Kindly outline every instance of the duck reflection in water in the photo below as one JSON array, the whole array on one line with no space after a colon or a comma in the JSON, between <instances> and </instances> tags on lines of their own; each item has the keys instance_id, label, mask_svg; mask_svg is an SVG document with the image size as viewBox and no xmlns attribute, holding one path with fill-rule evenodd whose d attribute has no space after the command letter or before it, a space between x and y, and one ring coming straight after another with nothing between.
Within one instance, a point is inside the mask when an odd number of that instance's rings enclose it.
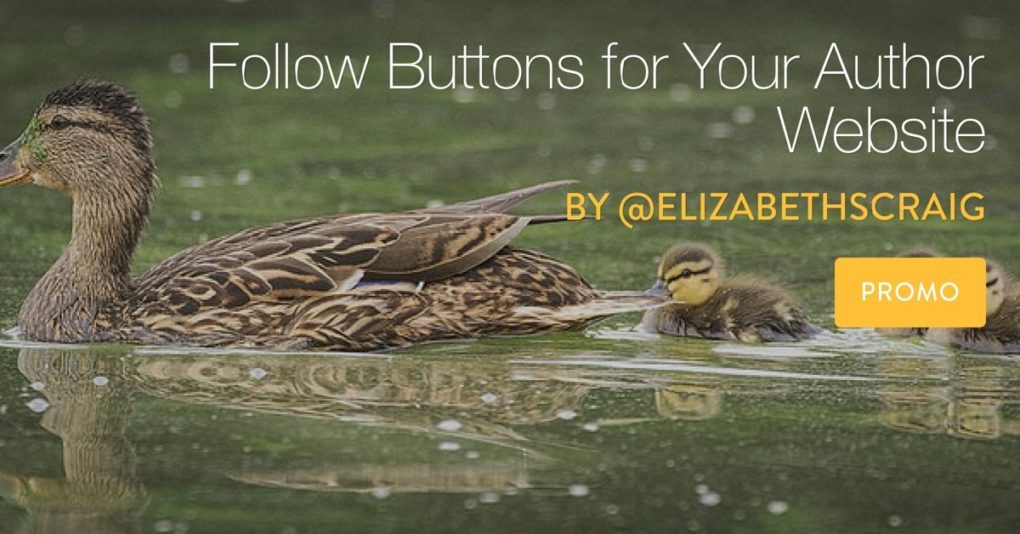
<instances>
[{"instance_id":1,"label":"duck reflection in water","mask_svg":"<svg viewBox=\"0 0 1020 534\"><path fill-rule=\"evenodd\" d=\"M147 501L147 494L136 473L137 460L134 449L125 434L131 412L133 392L129 362L117 356L101 357L88 350L54 350L22 349L18 361L19 369L29 381L45 384L42 393L49 405L42 417L41 425L62 440L64 477L51 478L0 472L0 493L6 499L29 512L18 531L41 533L97 533L142 532L141 517Z\"/></svg>"}]
</instances>

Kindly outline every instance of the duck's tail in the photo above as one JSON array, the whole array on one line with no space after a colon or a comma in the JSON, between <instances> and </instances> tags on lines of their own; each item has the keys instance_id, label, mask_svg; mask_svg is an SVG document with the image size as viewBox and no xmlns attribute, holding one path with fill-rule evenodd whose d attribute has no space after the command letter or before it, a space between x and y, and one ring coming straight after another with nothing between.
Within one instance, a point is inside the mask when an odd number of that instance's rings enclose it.
<instances>
[{"instance_id":1,"label":"duck's tail","mask_svg":"<svg viewBox=\"0 0 1020 534\"><path fill-rule=\"evenodd\" d=\"M593 322L615 315L653 310L667 304L668 300L661 297L648 295L638 291L602 291L593 299L584 303L553 308L547 307L518 307L515 311L515 319L520 322L536 321L548 325L558 325L558 329L569 329L582 327Z\"/></svg>"}]
</instances>

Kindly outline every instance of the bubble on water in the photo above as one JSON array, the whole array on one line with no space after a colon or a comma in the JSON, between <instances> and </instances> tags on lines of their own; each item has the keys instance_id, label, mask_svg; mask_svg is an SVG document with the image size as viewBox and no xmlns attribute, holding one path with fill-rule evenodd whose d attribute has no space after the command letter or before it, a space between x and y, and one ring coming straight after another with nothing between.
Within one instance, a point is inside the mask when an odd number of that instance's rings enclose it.
<instances>
[{"instance_id":1,"label":"bubble on water","mask_svg":"<svg viewBox=\"0 0 1020 534\"><path fill-rule=\"evenodd\" d=\"M970 39L985 40L998 40L1002 38L1003 34L1003 25L1001 20L997 18L970 15L966 15L961 18L960 27L963 36Z\"/></svg>"},{"instance_id":2,"label":"bubble on water","mask_svg":"<svg viewBox=\"0 0 1020 534\"><path fill-rule=\"evenodd\" d=\"M589 175L597 175L604 171L608 164L608 158L602 154L594 154L589 160L586 165L586 170Z\"/></svg>"},{"instance_id":3,"label":"bubble on water","mask_svg":"<svg viewBox=\"0 0 1020 534\"><path fill-rule=\"evenodd\" d=\"M583 430L590 432L596 432L600 429L597 423L589 422L590 423L586 423L582 426Z\"/></svg>"},{"instance_id":4,"label":"bubble on water","mask_svg":"<svg viewBox=\"0 0 1020 534\"><path fill-rule=\"evenodd\" d=\"M513 89L503 90L502 93L503 99L508 102L514 102L518 101L522 97L523 91L514 87Z\"/></svg>"},{"instance_id":5,"label":"bubble on water","mask_svg":"<svg viewBox=\"0 0 1020 534\"><path fill-rule=\"evenodd\" d=\"M444 441L439 443L438 448L440 451L451 452L459 450L462 446L457 442L448 441Z\"/></svg>"},{"instance_id":6,"label":"bubble on water","mask_svg":"<svg viewBox=\"0 0 1020 534\"><path fill-rule=\"evenodd\" d=\"M187 188L201 188L205 187L206 183L205 178L202 176L195 175L197 176L183 176L178 179L178 183L180 187Z\"/></svg>"},{"instance_id":7,"label":"bubble on water","mask_svg":"<svg viewBox=\"0 0 1020 534\"><path fill-rule=\"evenodd\" d=\"M167 108L176 109L182 104L183 98L180 92L176 91L168 91L164 96L163 103Z\"/></svg>"},{"instance_id":8,"label":"bubble on water","mask_svg":"<svg viewBox=\"0 0 1020 534\"><path fill-rule=\"evenodd\" d=\"M733 129L729 123L721 122L715 122L709 124L707 131L708 137L712 139L723 139L731 137Z\"/></svg>"},{"instance_id":9,"label":"bubble on water","mask_svg":"<svg viewBox=\"0 0 1020 534\"><path fill-rule=\"evenodd\" d=\"M734 123L744 125L749 124L755 120L755 110L750 106L742 105L735 108L732 113L732 120Z\"/></svg>"},{"instance_id":10,"label":"bubble on water","mask_svg":"<svg viewBox=\"0 0 1020 534\"><path fill-rule=\"evenodd\" d=\"M568 409L561 409L556 412L556 417L562 420L570 420L574 419L578 415L575 411Z\"/></svg>"},{"instance_id":11,"label":"bubble on water","mask_svg":"<svg viewBox=\"0 0 1020 534\"><path fill-rule=\"evenodd\" d=\"M437 429L447 432L455 432L459 431L462 427L462 425L459 421L451 419L441 421L437 425Z\"/></svg>"},{"instance_id":12,"label":"bubble on water","mask_svg":"<svg viewBox=\"0 0 1020 534\"><path fill-rule=\"evenodd\" d=\"M47 410L50 405L45 399L40 398L36 398L26 403L26 406L32 411L36 413L41 413Z\"/></svg>"},{"instance_id":13,"label":"bubble on water","mask_svg":"<svg viewBox=\"0 0 1020 534\"><path fill-rule=\"evenodd\" d=\"M992 135L986 135L985 140L984 150L993 150L997 147L998 143L996 137Z\"/></svg>"},{"instance_id":14,"label":"bubble on water","mask_svg":"<svg viewBox=\"0 0 1020 534\"><path fill-rule=\"evenodd\" d=\"M252 180L253 176L252 171L248 169L240 169L236 174L234 178L234 183L241 186L249 184Z\"/></svg>"},{"instance_id":15,"label":"bubble on water","mask_svg":"<svg viewBox=\"0 0 1020 534\"><path fill-rule=\"evenodd\" d=\"M675 467L677 462L673 459L667 459L665 463L666 467L671 469Z\"/></svg>"},{"instance_id":16,"label":"bubble on water","mask_svg":"<svg viewBox=\"0 0 1020 534\"><path fill-rule=\"evenodd\" d=\"M371 494L374 498L379 499L385 499L390 496L392 492L391 488L387 487L376 487L371 490Z\"/></svg>"},{"instance_id":17,"label":"bubble on water","mask_svg":"<svg viewBox=\"0 0 1020 534\"><path fill-rule=\"evenodd\" d=\"M480 396L480 400L484 403L489 404L494 402L499 399L496 394L490 393L485 393Z\"/></svg>"},{"instance_id":18,"label":"bubble on water","mask_svg":"<svg viewBox=\"0 0 1020 534\"><path fill-rule=\"evenodd\" d=\"M695 492L700 495L702 495L708 492L709 491L709 487L707 485L703 484L699 484L695 486Z\"/></svg>"},{"instance_id":19,"label":"bubble on water","mask_svg":"<svg viewBox=\"0 0 1020 534\"><path fill-rule=\"evenodd\" d=\"M250 378L255 380L259 380L267 376L268 372L264 369L256 367L256 368L251 369L249 374Z\"/></svg>"},{"instance_id":20,"label":"bubble on water","mask_svg":"<svg viewBox=\"0 0 1020 534\"><path fill-rule=\"evenodd\" d=\"M445 206L445 202L441 200L437 199L431 199L426 202L426 209L436 209Z\"/></svg>"},{"instance_id":21,"label":"bubble on water","mask_svg":"<svg viewBox=\"0 0 1020 534\"><path fill-rule=\"evenodd\" d=\"M193 210L190 215L190 219L194 222L198 222L202 220L203 218L203 214L202 212L197 210Z\"/></svg>"},{"instance_id":22,"label":"bubble on water","mask_svg":"<svg viewBox=\"0 0 1020 534\"><path fill-rule=\"evenodd\" d=\"M476 94L474 90L459 85L452 93L453 100L457 103L462 104L466 104L474 102L476 98Z\"/></svg>"},{"instance_id":23,"label":"bubble on water","mask_svg":"<svg viewBox=\"0 0 1020 534\"><path fill-rule=\"evenodd\" d=\"M685 102L689 101L692 95L691 87L687 84L681 83L670 85L669 92L669 96L672 101L677 102Z\"/></svg>"},{"instance_id":24,"label":"bubble on water","mask_svg":"<svg viewBox=\"0 0 1020 534\"><path fill-rule=\"evenodd\" d=\"M464 507L469 510L476 508L478 504L476 500L472 499L467 499L464 503Z\"/></svg>"},{"instance_id":25,"label":"bubble on water","mask_svg":"<svg viewBox=\"0 0 1020 534\"><path fill-rule=\"evenodd\" d=\"M719 493L712 491L707 491L699 496L699 502L703 505L709 507L713 507L721 503L721 497Z\"/></svg>"},{"instance_id":26,"label":"bubble on water","mask_svg":"<svg viewBox=\"0 0 1020 534\"><path fill-rule=\"evenodd\" d=\"M169 533L174 531L174 523L169 520L159 520L154 523L153 526L154 531L158 533Z\"/></svg>"},{"instance_id":27,"label":"bubble on water","mask_svg":"<svg viewBox=\"0 0 1020 534\"><path fill-rule=\"evenodd\" d=\"M573 484L568 487L568 494L573 497L579 497L577 498L588 496L590 493L590 489L587 485L581 484Z\"/></svg>"},{"instance_id":28,"label":"bubble on water","mask_svg":"<svg viewBox=\"0 0 1020 534\"><path fill-rule=\"evenodd\" d=\"M605 510L606 514L611 515L615 515L619 513L620 509L618 505L613 504L609 504L605 506Z\"/></svg>"},{"instance_id":29,"label":"bubble on water","mask_svg":"<svg viewBox=\"0 0 1020 534\"><path fill-rule=\"evenodd\" d=\"M97 376L92 379L93 384L100 387L106 387L109 383L109 379L104 376Z\"/></svg>"},{"instance_id":30,"label":"bubble on water","mask_svg":"<svg viewBox=\"0 0 1020 534\"><path fill-rule=\"evenodd\" d=\"M556 107L556 97L554 93L546 91L539 94L536 99L536 103L539 108L544 111L550 111Z\"/></svg>"},{"instance_id":31,"label":"bubble on water","mask_svg":"<svg viewBox=\"0 0 1020 534\"><path fill-rule=\"evenodd\" d=\"M493 504L499 502L500 498L500 494L493 492L484 492L479 497L479 502L486 504Z\"/></svg>"},{"instance_id":32,"label":"bubble on water","mask_svg":"<svg viewBox=\"0 0 1020 534\"><path fill-rule=\"evenodd\" d=\"M897 527L901 526L903 522L901 517L897 515L891 515L888 519L889 526L893 527Z\"/></svg>"},{"instance_id":33,"label":"bubble on water","mask_svg":"<svg viewBox=\"0 0 1020 534\"><path fill-rule=\"evenodd\" d=\"M30 388L36 391L41 391L45 388L45 384L43 382L39 381L35 381L30 384Z\"/></svg>"},{"instance_id":34,"label":"bubble on water","mask_svg":"<svg viewBox=\"0 0 1020 534\"><path fill-rule=\"evenodd\" d=\"M396 4L394 0L372 0L370 7L371 12L376 18L385 19L391 18L395 14Z\"/></svg>"},{"instance_id":35,"label":"bubble on water","mask_svg":"<svg viewBox=\"0 0 1020 534\"><path fill-rule=\"evenodd\" d=\"M190 69L190 61L187 55L180 53L176 53L171 56L169 60L169 68L173 74L186 74Z\"/></svg>"},{"instance_id":36,"label":"bubble on water","mask_svg":"<svg viewBox=\"0 0 1020 534\"><path fill-rule=\"evenodd\" d=\"M952 113L954 109L954 104L949 98L944 96L939 96L941 97L936 98L933 105L937 113L941 113L944 111L947 113Z\"/></svg>"},{"instance_id":37,"label":"bubble on water","mask_svg":"<svg viewBox=\"0 0 1020 534\"><path fill-rule=\"evenodd\" d=\"M646 136L643 136L638 139L638 149L644 152L649 152L654 148L655 144L654 140L650 137Z\"/></svg>"},{"instance_id":38,"label":"bubble on water","mask_svg":"<svg viewBox=\"0 0 1020 534\"><path fill-rule=\"evenodd\" d=\"M477 451L471 450L473 451L468 451L465 455L466 459L474 460L480 458L480 453Z\"/></svg>"},{"instance_id":39,"label":"bubble on water","mask_svg":"<svg viewBox=\"0 0 1020 534\"><path fill-rule=\"evenodd\" d=\"M769 512L775 515L779 515L787 512L789 508L788 504L784 501L779 500L775 500L769 502L766 507Z\"/></svg>"},{"instance_id":40,"label":"bubble on water","mask_svg":"<svg viewBox=\"0 0 1020 534\"><path fill-rule=\"evenodd\" d=\"M631 172L638 173L645 173L648 169L648 164L647 160L639 158L634 159L630 160L629 165Z\"/></svg>"}]
</instances>

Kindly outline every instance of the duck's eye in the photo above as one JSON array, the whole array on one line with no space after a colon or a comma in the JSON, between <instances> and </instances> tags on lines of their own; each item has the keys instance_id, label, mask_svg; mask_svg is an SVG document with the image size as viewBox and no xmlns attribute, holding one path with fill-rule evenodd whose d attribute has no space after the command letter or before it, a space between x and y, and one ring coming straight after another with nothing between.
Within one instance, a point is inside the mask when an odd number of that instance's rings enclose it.
<instances>
[{"instance_id":1,"label":"duck's eye","mask_svg":"<svg viewBox=\"0 0 1020 534\"><path fill-rule=\"evenodd\" d=\"M680 274L680 278L684 278L685 279L690 278L693 274L693 272L689 269L684 269Z\"/></svg>"},{"instance_id":2,"label":"duck's eye","mask_svg":"<svg viewBox=\"0 0 1020 534\"><path fill-rule=\"evenodd\" d=\"M50 127L56 129L61 129L66 127L70 125L70 120L63 115L57 114L51 119L50 123Z\"/></svg>"}]
</instances>

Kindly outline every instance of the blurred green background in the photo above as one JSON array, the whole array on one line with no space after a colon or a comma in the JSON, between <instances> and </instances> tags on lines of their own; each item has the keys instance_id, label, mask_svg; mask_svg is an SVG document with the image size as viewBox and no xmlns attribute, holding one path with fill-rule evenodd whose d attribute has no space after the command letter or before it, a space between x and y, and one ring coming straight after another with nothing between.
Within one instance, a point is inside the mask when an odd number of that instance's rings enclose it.
<instances>
[{"instance_id":1,"label":"blurred green background","mask_svg":"<svg viewBox=\"0 0 1020 534\"><path fill-rule=\"evenodd\" d=\"M0 12L4 30L0 36L0 137L15 139L46 92L82 76L114 80L136 91L152 117L158 167L164 186L136 264L139 271L187 245L253 225L335 212L415 209L435 200L456 201L554 179L580 179L579 190L620 194L631 190L662 191L980 191L986 195L987 220L979 223L653 223L629 232L614 220L531 229L519 242L564 258L602 287L640 288L651 282L655 256L673 241L695 239L718 246L734 271L754 271L793 285L820 321L831 314L831 261L839 255L881 255L923 245L951 254L989 254L1018 270L1017 138L1017 6L1011 2L857 2L849 4L786 1L762 3L700 2L344 2L142 2L108 1L7 3ZM833 151L787 153L774 108L837 107L859 117L868 105L889 118L927 117L935 104L952 106L954 116L980 118L993 141L981 154L846 155ZM482 43L491 53L579 54L585 59L586 87L579 91L387 91L386 54L389 41L413 41L439 58ZM0 247L0 325L11 326L18 304L67 241L69 201L49 191L21 188L0 193L0 221L7 246ZM216 90L208 90L208 42L240 41L239 51L269 55L275 42L290 42L292 50L334 55L373 55L362 90L248 91L225 72ZM816 92L809 88L832 40L846 53L870 57L904 41L917 54L984 54L973 90L849 91L831 83ZM684 58L683 41L698 46L720 41L724 51L759 55L800 54L787 91L696 89L696 69ZM604 91L598 57L609 41L620 41L620 53L671 54L673 68L664 69L659 90ZM554 192L524 208L528 211L562 211L564 198ZM745 123L749 107L755 119L747 125L733 121L738 107Z\"/></svg>"}]
</instances>

